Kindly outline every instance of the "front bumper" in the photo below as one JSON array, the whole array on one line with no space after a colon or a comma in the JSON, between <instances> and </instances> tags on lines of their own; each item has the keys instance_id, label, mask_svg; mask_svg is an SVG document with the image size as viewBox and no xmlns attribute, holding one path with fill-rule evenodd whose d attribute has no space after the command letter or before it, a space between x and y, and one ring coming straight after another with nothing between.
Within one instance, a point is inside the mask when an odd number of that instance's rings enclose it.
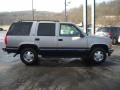
<instances>
[{"instance_id":1,"label":"front bumper","mask_svg":"<svg viewBox=\"0 0 120 90\"><path fill-rule=\"evenodd\" d=\"M108 56L111 56L112 52L113 54L114 49L109 49L108 52Z\"/></svg>"}]
</instances>

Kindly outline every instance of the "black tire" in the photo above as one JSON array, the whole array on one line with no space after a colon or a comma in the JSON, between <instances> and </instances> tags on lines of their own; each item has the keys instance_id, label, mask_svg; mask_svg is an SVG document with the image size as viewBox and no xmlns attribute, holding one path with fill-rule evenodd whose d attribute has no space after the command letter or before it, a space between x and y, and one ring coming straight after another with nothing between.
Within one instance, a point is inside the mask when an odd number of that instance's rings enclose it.
<instances>
[{"instance_id":1,"label":"black tire","mask_svg":"<svg viewBox=\"0 0 120 90\"><path fill-rule=\"evenodd\" d=\"M104 49L100 48L94 48L91 52L89 56L87 57L85 57L83 58L86 64L89 65L101 64L101 63L105 62L106 58L106 53ZM100 60L95 60L95 53L97 53L98 52L102 52L100 54L104 56L100 56L103 58Z\"/></svg>"},{"instance_id":2,"label":"black tire","mask_svg":"<svg viewBox=\"0 0 120 90\"><path fill-rule=\"evenodd\" d=\"M117 39L113 38L112 40L112 44L115 45L117 44Z\"/></svg>"},{"instance_id":3,"label":"black tire","mask_svg":"<svg viewBox=\"0 0 120 90\"><path fill-rule=\"evenodd\" d=\"M23 63L27 65L34 65L38 63L38 54L35 49L32 48L23 48L20 53L20 58L21 58L21 60ZM30 55L27 57L27 56L25 56L26 54L30 53L31 54L31 56ZM28 58L32 58L30 60ZM33 55L33 56L32 56ZM27 58L27 59L26 58Z\"/></svg>"},{"instance_id":4,"label":"black tire","mask_svg":"<svg viewBox=\"0 0 120 90\"><path fill-rule=\"evenodd\" d=\"M91 53L90 56L90 61L94 64L100 64L104 62L105 62L106 58L106 53L104 49L100 48L94 48ZM102 54L101 59L97 59L99 60L95 59L95 53L98 53L96 52L100 52L101 56Z\"/></svg>"}]
</instances>

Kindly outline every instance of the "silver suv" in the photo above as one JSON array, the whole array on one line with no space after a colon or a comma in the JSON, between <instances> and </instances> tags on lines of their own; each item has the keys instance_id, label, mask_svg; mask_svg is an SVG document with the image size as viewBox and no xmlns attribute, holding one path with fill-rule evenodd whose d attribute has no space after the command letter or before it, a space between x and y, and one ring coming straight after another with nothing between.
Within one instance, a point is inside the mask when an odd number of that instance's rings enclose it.
<instances>
[{"instance_id":1,"label":"silver suv","mask_svg":"<svg viewBox=\"0 0 120 90\"><path fill-rule=\"evenodd\" d=\"M106 37L87 36L75 25L76 24L66 22L52 21L20 21L18 22L14 22L9 29L4 40L6 46L3 50L9 53L15 53L15 57L18 54L20 54L20 57L23 63L24 63L27 65L32 65L37 63L38 61L38 55L40 55L43 57L80 57L88 63L93 64L99 64L105 61L107 55L110 56L113 51L111 41L112 40Z\"/></svg>"}]
</instances>

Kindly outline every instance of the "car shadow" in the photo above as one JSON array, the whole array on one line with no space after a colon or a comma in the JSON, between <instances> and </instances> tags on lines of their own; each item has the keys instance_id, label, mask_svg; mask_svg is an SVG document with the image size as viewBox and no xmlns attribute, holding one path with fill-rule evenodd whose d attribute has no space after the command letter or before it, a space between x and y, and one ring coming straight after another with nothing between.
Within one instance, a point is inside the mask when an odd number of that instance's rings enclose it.
<instances>
[{"instance_id":1,"label":"car shadow","mask_svg":"<svg viewBox=\"0 0 120 90\"><path fill-rule=\"evenodd\" d=\"M33 66L34 67L105 67L114 66L118 64L120 64L120 59L117 58L120 58L120 56L113 56L109 58L106 60L107 61L103 63L98 65L99 64L89 64L85 62L86 61L79 59L81 58L71 58L73 59L69 58L63 58L65 59L61 58L63 59L59 58L53 58L49 59L49 60L45 58L46 59L40 58L39 59L39 63L38 64Z\"/></svg>"},{"instance_id":2,"label":"car shadow","mask_svg":"<svg viewBox=\"0 0 120 90\"><path fill-rule=\"evenodd\" d=\"M65 60L67 59L63 60L65 59L60 60L62 59L51 59L53 60L50 60L46 61L48 60L42 61L40 61L38 65L39 66L53 67L81 67L85 66L85 64L82 60L76 59L75 59L71 61L71 60L66 62ZM67 60L69 60L68 58Z\"/></svg>"}]
</instances>

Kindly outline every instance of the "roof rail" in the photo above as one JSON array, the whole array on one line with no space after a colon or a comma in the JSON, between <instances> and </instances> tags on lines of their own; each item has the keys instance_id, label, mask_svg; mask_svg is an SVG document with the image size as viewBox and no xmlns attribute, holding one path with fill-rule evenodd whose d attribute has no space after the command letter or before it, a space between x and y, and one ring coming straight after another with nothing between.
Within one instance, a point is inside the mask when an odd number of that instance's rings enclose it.
<instances>
[{"instance_id":1,"label":"roof rail","mask_svg":"<svg viewBox=\"0 0 120 90\"><path fill-rule=\"evenodd\" d=\"M39 21L48 21L59 22L59 20L36 20Z\"/></svg>"},{"instance_id":2,"label":"roof rail","mask_svg":"<svg viewBox=\"0 0 120 90\"><path fill-rule=\"evenodd\" d=\"M59 22L59 20L20 20L17 22L28 21L48 21Z\"/></svg>"}]
</instances>

